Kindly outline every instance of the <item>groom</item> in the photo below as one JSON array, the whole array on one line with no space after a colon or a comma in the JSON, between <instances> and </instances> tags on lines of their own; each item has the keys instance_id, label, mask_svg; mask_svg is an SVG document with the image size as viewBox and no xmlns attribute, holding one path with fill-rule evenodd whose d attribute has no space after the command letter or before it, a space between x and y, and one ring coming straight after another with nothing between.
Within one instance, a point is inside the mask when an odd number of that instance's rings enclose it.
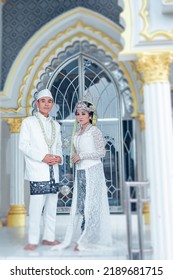
<instances>
[{"instance_id":1,"label":"groom","mask_svg":"<svg viewBox=\"0 0 173 280\"><path fill-rule=\"evenodd\" d=\"M47 88L38 93L36 104L38 111L34 116L30 116L23 120L21 127L19 141L19 149L23 152L26 164L25 175L25 179L29 181L30 185L29 221L28 244L23 248L26 250L35 250L39 244L40 236L40 227L42 212L43 214L44 222L42 244L45 245L56 245L60 243L58 240L55 240L56 214L57 201L58 197L59 168L59 164L62 164L63 159L62 152L62 146L60 129L60 125L49 116L49 113L54 105L54 101L51 93Z\"/></svg>"}]
</instances>

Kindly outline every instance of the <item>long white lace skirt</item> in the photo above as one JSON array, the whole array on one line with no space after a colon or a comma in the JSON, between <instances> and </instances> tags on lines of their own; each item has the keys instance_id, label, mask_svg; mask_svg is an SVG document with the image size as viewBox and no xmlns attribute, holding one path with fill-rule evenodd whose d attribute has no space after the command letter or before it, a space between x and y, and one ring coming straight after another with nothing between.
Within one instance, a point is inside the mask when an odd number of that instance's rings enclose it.
<instances>
[{"instance_id":1,"label":"long white lace skirt","mask_svg":"<svg viewBox=\"0 0 173 280\"><path fill-rule=\"evenodd\" d=\"M84 230L81 230L81 226L83 217L78 209L77 188L77 172L76 172L74 188L73 193L73 198L70 216L70 220L67 229L64 241L62 244L53 247L54 250L59 249L65 248L69 246L73 243L77 243L79 250L93 250L107 248L112 245L112 239L111 230L109 209L107 191L107 187L105 181L105 179L102 162L85 170L86 182L86 190L84 210L85 224Z\"/></svg>"}]
</instances>

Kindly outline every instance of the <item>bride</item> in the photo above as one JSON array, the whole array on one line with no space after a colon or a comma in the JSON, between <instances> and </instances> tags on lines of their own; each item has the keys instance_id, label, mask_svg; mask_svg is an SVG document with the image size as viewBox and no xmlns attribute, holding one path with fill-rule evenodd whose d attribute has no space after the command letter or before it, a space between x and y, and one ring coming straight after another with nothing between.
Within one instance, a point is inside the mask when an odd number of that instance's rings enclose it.
<instances>
[{"instance_id":1,"label":"bride","mask_svg":"<svg viewBox=\"0 0 173 280\"><path fill-rule=\"evenodd\" d=\"M70 216L70 220L67 228L64 241L60 244L53 247L52 250L56 250L73 246L76 251L86 250L107 249L112 246L112 240L110 222L110 218L108 201L107 190L103 168L103 165L101 160L105 155L105 146L103 137L101 131L95 126L96 122L96 113L95 108L92 104L85 101L79 101L75 107L76 123L79 123L81 127L72 138L73 153L71 159L72 163L75 164L75 180L73 194L73 198Z\"/></svg>"}]
</instances>

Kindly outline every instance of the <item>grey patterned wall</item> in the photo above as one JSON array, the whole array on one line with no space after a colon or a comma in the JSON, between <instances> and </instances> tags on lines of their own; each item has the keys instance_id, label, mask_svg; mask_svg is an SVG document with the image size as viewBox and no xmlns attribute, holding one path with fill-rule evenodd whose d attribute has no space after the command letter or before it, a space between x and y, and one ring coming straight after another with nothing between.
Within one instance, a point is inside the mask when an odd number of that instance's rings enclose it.
<instances>
[{"instance_id":1,"label":"grey patterned wall","mask_svg":"<svg viewBox=\"0 0 173 280\"><path fill-rule=\"evenodd\" d=\"M2 67L1 88L2 89L4 85L8 72L14 60L18 54L29 38L45 24L51 20L59 15L72 9L78 7L83 7L97 12L105 16L120 25L119 21L119 17L121 10L117 3L117 0L7 0L7 2L3 7L3 17L2 19L3 23L2 46Z\"/></svg>"}]
</instances>

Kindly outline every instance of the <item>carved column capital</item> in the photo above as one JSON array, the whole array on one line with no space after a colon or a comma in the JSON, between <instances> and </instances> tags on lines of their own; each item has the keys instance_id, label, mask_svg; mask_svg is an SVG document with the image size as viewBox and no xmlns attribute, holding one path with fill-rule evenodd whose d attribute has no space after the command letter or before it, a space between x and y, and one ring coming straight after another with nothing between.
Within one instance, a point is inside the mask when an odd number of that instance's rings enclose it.
<instances>
[{"instance_id":1,"label":"carved column capital","mask_svg":"<svg viewBox=\"0 0 173 280\"><path fill-rule=\"evenodd\" d=\"M8 118L6 119L5 119L10 126L10 132L13 133L19 133L20 131L21 124L24 118Z\"/></svg>"},{"instance_id":2,"label":"carved column capital","mask_svg":"<svg viewBox=\"0 0 173 280\"><path fill-rule=\"evenodd\" d=\"M159 53L140 54L138 55L138 59L136 63L139 71L140 71L143 77L143 79L146 84L162 82L162 83L167 82L169 82L169 78L170 64L172 62L173 58L173 54L171 53L161 53L157 52Z\"/></svg>"}]
</instances>

